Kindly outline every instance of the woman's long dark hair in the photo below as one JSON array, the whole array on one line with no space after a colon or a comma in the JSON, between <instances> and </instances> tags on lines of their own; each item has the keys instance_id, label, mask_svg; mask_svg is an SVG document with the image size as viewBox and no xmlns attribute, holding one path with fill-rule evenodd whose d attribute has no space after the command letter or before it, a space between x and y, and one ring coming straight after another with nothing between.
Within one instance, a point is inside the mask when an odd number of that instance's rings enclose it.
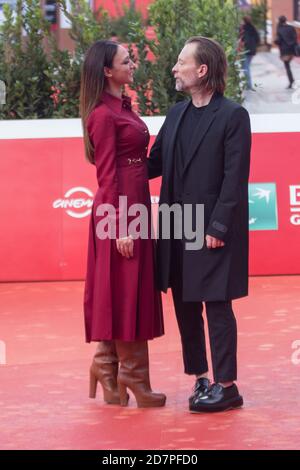
<instances>
[{"instance_id":1,"label":"woman's long dark hair","mask_svg":"<svg viewBox=\"0 0 300 470\"><path fill-rule=\"evenodd\" d=\"M87 128L87 123L89 115L98 103L101 98L106 83L106 79L104 73L104 67L112 68L113 60L117 52L118 43L110 40L98 40L88 50L86 53L82 68L81 75L80 102L80 114L82 122L84 141L86 159L91 163L94 163L94 149L89 138Z\"/></svg>"}]
</instances>

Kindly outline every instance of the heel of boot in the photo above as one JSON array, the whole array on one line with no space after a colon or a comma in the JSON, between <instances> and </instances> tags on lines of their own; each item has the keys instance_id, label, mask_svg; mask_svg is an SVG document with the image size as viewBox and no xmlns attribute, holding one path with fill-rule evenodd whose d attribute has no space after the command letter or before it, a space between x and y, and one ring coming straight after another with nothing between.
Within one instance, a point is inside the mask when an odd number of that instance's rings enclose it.
<instances>
[{"instance_id":1,"label":"heel of boot","mask_svg":"<svg viewBox=\"0 0 300 470\"><path fill-rule=\"evenodd\" d=\"M146 394L135 393L135 396L138 408L161 407L165 406L166 401L166 397L164 394L151 392Z\"/></svg>"},{"instance_id":2,"label":"heel of boot","mask_svg":"<svg viewBox=\"0 0 300 470\"><path fill-rule=\"evenodd\" d=\"M92 371L90 371L90 375L89 392L89 398L93 398L93 400L96 396L97 386L98 379L97 378Z\"/></svg>"},{"instance_id":3,"label":"heel of boot","mask_svg":"<svg viewBox=\"0 0 300 470\"><path fill-rule=\"evenodd\" d=\"M122 384L123 383L118 383L118 389L120 400L121 407L122 406L126 406L128 405L129 395L127 394L127 390L126 385Z\"/></svg>"}]
</instances>

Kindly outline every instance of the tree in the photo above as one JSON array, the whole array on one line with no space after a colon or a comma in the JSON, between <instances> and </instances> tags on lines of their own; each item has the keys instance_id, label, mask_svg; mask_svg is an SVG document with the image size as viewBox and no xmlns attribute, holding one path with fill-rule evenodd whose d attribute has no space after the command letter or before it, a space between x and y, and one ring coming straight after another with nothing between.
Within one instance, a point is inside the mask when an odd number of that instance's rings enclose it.
<instances>
[{"instance_id":1,"label":"tree","mask_svg":"<svg viewBox=\"0 0 300 470\"><path fill-rule=\"evenodd\" d=\"M171 70L186 39L193 35L201 35L217 39L224 47L229 65L228 82L226 96L241 102L244 82L240 75L240 64L241 58L237 50L238 28L240 18L234 0L156 0L149 8L148 25L134 8L135 1L131 1L119 23L109 17L107 12L101 7L96 13L92 12L86 0L69 0L70 11L65 0L56 2L70 21L70 35L75 44L74 52L59 49L51 32L49 23L44 19L39 0L29 0L25 2L18 0L16 14L12 12L8 5L4 5L5 21L0 27L0 80L6 84L6 104L0 106L0 119L13 119L63 117L79 117L80 72L85 52L92 43L99 39L110 38L115 32L121 41L128 41L131 55L136 57L139 65L132 88L137 95L139 110L143 115L165 114L173 103L184 98L184 94L176 92Z\"/></svg>"},{"instance_id":2,"label":"tree","mask_svg":"<svg viewBox=\"0 0 300 470\"><path fill-rule=\"evenodd\" d=\"M3 6L4 18L0 36L0 79L6 84L6 104L0 107L0 117L8 119L41 118L47 117L52 114L53 104L49 91L51 86L51 81L48 76L49 64L44 48L44 39L49 33L49 26L43 18L39 0L29 0L25 2L18 0L16 7L16 16L7 4Z\"/></svg>"},{"instance_id":3,"label":"tree","mask_svg":"<svg viewBox=\"0 0 300 470\"><path fill-rule=\"evenodd\" d=\"M143 21L141 12L137 10L135 5L135 1L130 1L128 6L125 4L119 5L120 2L118 0L114 0L115 5L117 14L116 18L111 18L110 23L111 23L112 35L118 37L118 40L125 43L129 42L129 26L135 22L142 23Z\"/></svg>"},{"instance_id":4,"label":"tree","mask_svg":"<svg viewBox=\"0 0 300 470\"><path fill-rule=\"evenodd\" d=\"M51 35L49 22L44 19L43 14L39 0L28 0L24 2L18 0L15 15L8 4L3 6L4 22L0 27L0 80L6 84L6 103L0 106L0 119L23 119L59 117L79 117L79 111L80 71L85 51L95 40L111 36L111 24L107 13L101 8L94 14L85 0L70 0L71 12L67 11L66 1L58 2L62 10L69 19L71 24L70 34L75 43L75 53L64 50L59 50L53 35Z\"/></svg>"},{"instance_id":5,"label":"tree","mask_svg":"<svg viewBox=\"0 0 300 470\"><path fill-rule=\"evenodd\" d=\"M263 44L267 45L267 24L268 4L268 0L260 0L260 2L251 6L249 13L251 17L253 23L263 37Z\"/></svg>"},{"instance_id":6,"label":"tree","mask_svg":"<svg viewBox=\"0 0 300 470\"><path fill-rule=\"evenodd\" d=\"M70 22L70 36L73 40L75 44L75 51L72 53L66 50L59 50L53 37L51 40L50 67L49 75L52 83L52 98L54 102L54 106L53 117L79 117L79 110L80 78L82 64L85 52L91 44L97 40L110 37L112 32L111 25L108 14L103 8L99 8L96 13L92 12L86 0L69 0L70 9L69 11L65 0L57 2L62 11Z\"/></svg>"},{"instance_id":7,"label":"tree","mask_svg":"<svg viewBox=\"0 0 300 470\"><path fill-rule=\"evenodd\" d=\"M232 0L189 0L156 0L149 8L149 23L153 27L156 39L152 40L147 39L144 25L140 24L131 25L131 42L137 44L138 54L139 70L136 76L139 85L137 90L139 97L139 102L144 104L140 109L146 114L156 113L165 114L171 105L177 101L183 99L183 95L175 91L173 78L171 72L172 67L176 63L178 54L182 48L186 39L194 35L200 35L213 38L219 41L225 50L229 65L226 95L238 102L242 102L243 81L240 77L241 63L241 56L237 50L238 32L240 20L239 14ZM152 89L152 104L145 110L145 95L149 95L148 86L140 80L146 80L147 75ZM151 52L154 57L154 62L148 57Z\"/></svg>"}]
</instances>

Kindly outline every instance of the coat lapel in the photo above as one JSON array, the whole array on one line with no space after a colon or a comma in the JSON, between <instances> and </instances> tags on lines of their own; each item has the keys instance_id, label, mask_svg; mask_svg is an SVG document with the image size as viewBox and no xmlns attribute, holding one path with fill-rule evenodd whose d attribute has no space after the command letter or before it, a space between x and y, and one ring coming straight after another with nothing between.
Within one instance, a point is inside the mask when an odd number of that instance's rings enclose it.
<instances>
[{"instance_id":1,"label":"coat lapel","mask_svg":"<svg viewBox=\"0 0 300 470\"><path fill-rule=\"evenodd\" d=\"M187 101L184 101L182 106L176 117L170 139L169 143L168 154L167 163L166 167L167 175L170 176L172 172L175 154L175 145L178 129L187 108L190 103L190 100L185 100Z\"/></svg>"},{"instance_id":2,"label":"coat lapel","mask_svg":"<svg viewBox=\"0 0 300 470\"><path fill-rule=\"evenodd\" d=\"M184 174L186 170L194 156L197 150L204 138L208 130L213 122L215 118L216 112L219 107L222 97L222 95L214 94L209 104L203 114L198 124L195 129L191 143L185 163L183 173Z\"/></svg>"}]
</instances>

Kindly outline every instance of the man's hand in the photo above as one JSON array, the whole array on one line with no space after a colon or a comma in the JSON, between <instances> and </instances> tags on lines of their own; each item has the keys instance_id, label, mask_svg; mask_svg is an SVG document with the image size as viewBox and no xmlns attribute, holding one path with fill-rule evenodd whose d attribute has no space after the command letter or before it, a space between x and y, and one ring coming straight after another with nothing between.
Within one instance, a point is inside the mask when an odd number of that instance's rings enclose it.
<instances>
[{"instance_id":1,"label":"man's hand","mask_svg":"<svg viewBox=\"0 0 300 470\"><path fill-rule=\"evenodd\" d=\"M219 248L224 246L225 244L223 241L209 235L206 235L206 244L208 249L215 248Z\"/></svg>"},{"instance_id":2,"label":"man's hand","mask_svg":"<svg viewBox=\"0 0 300 470\"><path fill-rule=\"evenodd\" d=\"M119 239L116 240L117 249L120 254L128 259L132 258L133 256L133 252L134 242L131 236L127 237L126 237Z\"/></svg>"}]
</instances>

